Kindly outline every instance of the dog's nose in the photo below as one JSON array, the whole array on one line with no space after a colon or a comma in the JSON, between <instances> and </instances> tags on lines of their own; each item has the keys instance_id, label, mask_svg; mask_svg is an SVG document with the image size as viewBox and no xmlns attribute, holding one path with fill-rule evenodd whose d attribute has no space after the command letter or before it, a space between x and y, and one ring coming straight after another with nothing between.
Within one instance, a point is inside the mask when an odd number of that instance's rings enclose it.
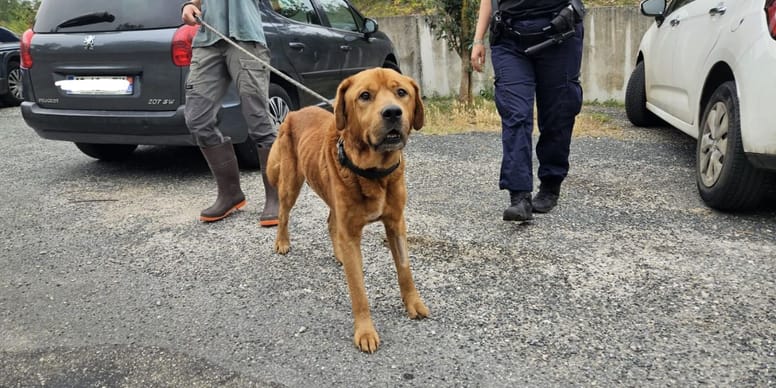
<instances>
[{"instance_id":1,"label":"dog's nose","mask_svg":"<svg viewBox=\"0 0 776 388\"><path fill-rule=\"evenodd\" d=\"M396 105L392 105L387 107L386 107L381 111L382 117L386 120L395 121L402 117L402 111L400 107Z\"/></svg>"}]
</instances>

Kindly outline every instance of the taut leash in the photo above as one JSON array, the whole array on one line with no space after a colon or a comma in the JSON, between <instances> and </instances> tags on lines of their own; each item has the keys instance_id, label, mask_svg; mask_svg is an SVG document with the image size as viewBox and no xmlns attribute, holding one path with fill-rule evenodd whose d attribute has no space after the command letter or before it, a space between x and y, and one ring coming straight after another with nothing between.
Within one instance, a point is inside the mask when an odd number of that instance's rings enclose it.
<instances>
[{"instance_id":1,"label":"taut leash","mask_svg":"<svg viewBox=\"0 0 776 388\"><path fill-rule=\"evenodd\" d=\"M248 51L210 25L202 20L199 16L194 16L197 22L211 31L221 38L247 55L264 65L277 75L294 85L300 89L315 97L322 102L323 102L324 106L333 106L332 102L328 99L307 87L285 74L273 67L268 63Z\"/></svg>"}]
</instances>

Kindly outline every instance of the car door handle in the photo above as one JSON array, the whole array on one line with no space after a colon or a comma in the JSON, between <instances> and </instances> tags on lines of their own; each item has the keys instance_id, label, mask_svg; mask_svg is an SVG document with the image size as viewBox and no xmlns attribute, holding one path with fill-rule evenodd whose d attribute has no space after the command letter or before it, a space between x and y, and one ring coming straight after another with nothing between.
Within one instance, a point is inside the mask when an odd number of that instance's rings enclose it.
<instances>
[{"instance_id":1,"label":"car door handle","mask_svg":"<svg viewBox=\"0 0 776 388\"><path fill-rule=\"evenodd\" d=\"M673 27L678 26L680 24L680 20L678 19L673 19L670 21L670 25Z\"/></svg>"},{"instance_id":2,"label":"car door handle","mask_svg":"<svg viewBox=\"0 0 776 388\"><path fill-rule=\"evenodd\" d=\"M289 45L290 48L298 50L302 50L307 46L303 43L299 42L290 42Z\"/></svg>"},{"instance_id":3,"label":"car door handle","mask_svg":"<svg viewBox=\"0 0 776 388\"><path fill-rule=\"evenodd\" d=\"M347 52L352 50L352 47L349 45L341 45L340 48L342 51L346 51Z\"/></svg>"},{"instance_id":4,"label":"car door handle","mask_svg":"<svg viewBox=\"0 0 776 388\"><path fill-rule=\"evenodd\" d=\"M721 4L716 7L712 8L709 11L710 16L723 15L726 13L726 6L725 6L722 4Z\"/></svg>"}]
</instances>

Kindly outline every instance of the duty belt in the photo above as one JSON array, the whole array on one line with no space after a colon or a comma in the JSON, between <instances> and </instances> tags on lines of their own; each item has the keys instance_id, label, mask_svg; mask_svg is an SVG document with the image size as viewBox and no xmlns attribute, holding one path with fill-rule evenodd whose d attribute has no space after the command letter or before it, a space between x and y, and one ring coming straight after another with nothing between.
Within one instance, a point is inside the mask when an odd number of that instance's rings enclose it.
<instances>
[{"instance_id":1,"label":"duty belt","mask_svg":"<svg viewBox=\"0 0 776 388\"><path fill-rule=\"evenodd\" d=\"M531 33L524 33L516 30L505 20L501 16L499 11L494 15L493 22L495 23L499 23L504 31L514 38L515 38L522 44L530 46L543 42L550 38L550 34L544 31L542 31ZM548 24L547 29L551 26Z\"/></svg>"}]
</instances>

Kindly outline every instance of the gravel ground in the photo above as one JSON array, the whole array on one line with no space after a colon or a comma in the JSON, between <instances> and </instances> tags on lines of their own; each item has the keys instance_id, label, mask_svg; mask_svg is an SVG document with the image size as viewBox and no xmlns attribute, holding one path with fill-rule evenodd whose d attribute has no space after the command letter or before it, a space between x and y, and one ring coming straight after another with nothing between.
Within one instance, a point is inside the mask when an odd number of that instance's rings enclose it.
<instances>
[{"instance_id":1,"label":"gravel ground","mask_svg":"<svg viewBox=\"0 0 776 388\"><path fill-rule=\"evenodd\" d=\"M406 212L415 281L433 316L417 322L405 318L393 267L380 224L365 228L363 242L367 288L382 346L374 355L362 354L353 347L350 302L341 268L335 264L325 225L326 206L306 188L291 215L292 251L284 257L272 253L275 230L257 227L263 192L257 172L241 173L250 206L232 218L207 226L196 221L198 211L213 199L214 186L206 165L195 148L142 147L130 161L113 164L97 162L79 153L72 144L39 139L22 121L17 108L0 109L0 127L6 135L0 147L0 213L0 340L0 387L32 386L127 387L166 386L383 387L412 386L457 387L565 386L776 386L776 208L772 197L758 211L742 214L719 213L704 206L695 191L693 140L670 128L632 129L618 108L594 107L623 126L621 137L576 137L572 144L572 170L564 185L559 208L528 223L507 223L500 219L509 195L497 189L500 143L497 132L441 136L413 134L407 149L409 199Z\"/></svg>"}]
</instances>

